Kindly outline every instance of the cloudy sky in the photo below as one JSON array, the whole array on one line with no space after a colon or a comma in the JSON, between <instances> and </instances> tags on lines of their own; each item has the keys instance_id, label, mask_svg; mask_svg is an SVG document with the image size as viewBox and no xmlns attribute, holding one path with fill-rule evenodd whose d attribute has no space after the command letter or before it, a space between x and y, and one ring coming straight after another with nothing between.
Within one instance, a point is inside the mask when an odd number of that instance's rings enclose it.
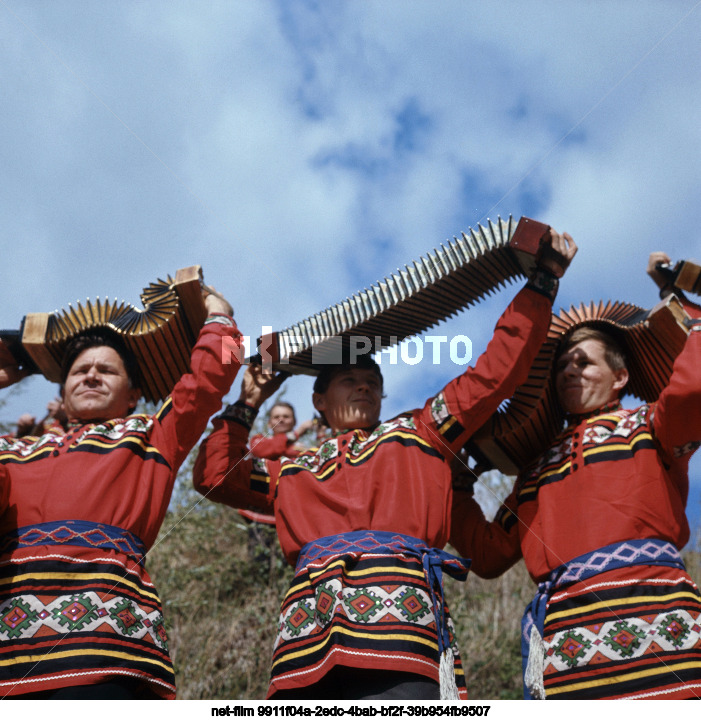
<instances>
[{"instance_id":1,"label":"cloudy sky","mask_svg":"<svg viewBox=\"0 0 701 721\"><path fill-rule=\"evenodd\" d=\"M202 264L206 278L232 301L241 330L255 338L264 326L283 328L356 292L487 218L527 215L573 234L581 250L562 286L557 306L609 298L651 307L658 297L644 270L651 250L666 250L674 260L701 257L701 50L701 3L697 0L535 1L487 3L468 0L236 0L203 3L192 0L0 0L0 81L2 128L0 167L2 270L0 328L16 328L26 312L53 310L90 297L117 297L140 307L139 293L148 283L187 265ZM459 371L446 355L441 362L388 368L385 415L417 405ZM515 291L510 288L440 328L443 334L468 334L477 354L485 345L498 315ZM36 377L10 396L0 413L7 422L26 410L41 415L55 388ZM308 378L290 380L287 393L301 416L311 416ZM701 464L695 461L689 511L698 517L701 504Z\"/></svg>"}]
</instances>

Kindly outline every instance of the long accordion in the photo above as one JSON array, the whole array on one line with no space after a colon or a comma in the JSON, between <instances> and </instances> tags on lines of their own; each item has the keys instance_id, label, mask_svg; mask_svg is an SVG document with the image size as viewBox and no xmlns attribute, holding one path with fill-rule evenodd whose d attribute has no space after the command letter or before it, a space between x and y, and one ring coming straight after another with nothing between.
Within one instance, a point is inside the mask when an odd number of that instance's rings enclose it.
<instances>
[{"instance_id":1,"label":"long accordion","mask_svg":"<svg viewBox=\"0 0 701 721\"><path fill-rule=\"evenodd\" d=\"M354 338L367 338L362 352L377 352L430 328L475 303L508 281L530 275L542 250L542 241L550 226L522 217L517 224L511 217L465 233L388 277L342 301L286 329L263 336L258 342L261 357L276 369L295 374L318 374L320 365L335 362L353 349Z\"/></svg>"},{"instance_id":2,"label":"long accordion","mask_svg":"<svg viewBox=\"0 0 701 721\"><path fill-rule=\"evenodd\" d=\"M528 276L536 264L548 226L524 217L517 223L510 217L469 231L403 269L356 294L292 326L259 339L260 356L278 370L315 375L323 364L347 358L355 336L364 338L363 352L377 352L425 330L485 297L507 281ZM532 367L528 379L473 437L467 449L482 470L496 468L509 475L515 474L547 448L562 427L563 416L556 399L551 370L562 337L576 326L593 323L616 333L628 351L631 379L628 391L645 401L653 401L669 380L673 363L689 333L683 322L687 316L676 296L650 310L620 302L581 305L553 316L548 336ZM672 271L691 289L700 285L697 265L687 264Z\"/></svg>"},{"instance_id":3,"label":"long accordion","mask_svg":"<svg viewBox=\"0 0 701 721\"><path fill-rule=\"evenodd\" d=\"M192 266L177 271L174 279L169 276L164 280L157 280L144 289L140 297L144 307L140 309L128 303L98 299L50 313L30 313L25 316L18 331L0 331L0 337L23 367L33 373L40 373L53 382L60 382L63 353L68 342L77 335L92 328L105 327L120 335L129 349L134 353L139 367L142 393L147 401L156 402L166 397L182 374L189 370L191 350L207 315L202 295L202 275L200 266Z\"/></svg>"}]
</instances>

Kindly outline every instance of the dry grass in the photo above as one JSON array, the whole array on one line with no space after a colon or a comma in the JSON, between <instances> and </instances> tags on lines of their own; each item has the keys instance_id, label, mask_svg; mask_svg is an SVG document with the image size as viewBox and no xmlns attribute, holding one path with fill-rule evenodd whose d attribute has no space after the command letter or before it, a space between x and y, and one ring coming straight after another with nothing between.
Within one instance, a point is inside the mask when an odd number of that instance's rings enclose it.
<instances>
[{"instance_id":1,"label":"dry grass","mask_svg":"<svg viewBox=\"0 0 701 721\"><path fill-rule=\"evenodd\" d=\"M247 530L236 511L209 503L198 512L179 520L177 513L171 515L163 528L178 524L149 555L149 568L163 599L179 699L263 699L267 690L270 658L276 632L280 602L292 576L292 571L285 563L275 542L271 550L263 544L256 549L257 558L249 559ZM500 578L488 582L471 574L465 584L446 578L446 597L454 620L470 698L484 700L521 698L521 679L519 634L521 617L536 588L520 562ZM685 558L690 573L698 584L701 580L701 553L687 552Z\"/></svg>"},{"instance_id":2,"label":"dry grass","mask_svg":"<svg viewBox=\"0 0 701 721\"><path fill-rule=\"evenodd\" d=\"M446 584L446 596L455 626L464 670L469 697L473 699L521 699L520 622L524 609L533 597L535 586L530 579L522 561L497 579L488 581L470 574L466 583L458 583L450 579Z\"/></svg>"},{"instance_id":3,"label":"dry grass","mask_svg":"<svg viewBox=\"0 0 701 721\"><path fill-rule=\"evenodd\" d=\"M178 522L177 529L153 550L149 558L149 568L164 602L164 612L169 633L171 656L175 665L178 699L263 699L267 690L270 658L277 625L281 595L289 583L291 572L282 559L279 550L260 549L266 560L263 564L249 559L247 549L248 533L236 511L210 505L203 512L190 515Z\"/></svg>"}]
</instances>

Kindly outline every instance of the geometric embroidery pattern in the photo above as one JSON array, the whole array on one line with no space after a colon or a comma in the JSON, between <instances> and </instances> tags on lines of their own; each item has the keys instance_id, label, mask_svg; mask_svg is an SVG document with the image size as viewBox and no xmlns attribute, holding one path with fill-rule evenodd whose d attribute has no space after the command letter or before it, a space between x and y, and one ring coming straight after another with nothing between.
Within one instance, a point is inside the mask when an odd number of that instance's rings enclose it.
<instances>
[{"instance_id":1,"label":"geometric embroidery pattern","mask_svg":"<svg viewBox=\"0 0 701 721\"><path fill-rule=\"evenodd\" d=\"M379 598L367 589L362 589L351 594L345 598L345 606L348 612L356 622L367 622L376 614L383 611L384 607Z\"/></svg>"},{"instance_id":2,"label":"geometric embroidery pattern","mask_svg":"<svg viewBox=\"0 0 701 721\"><path fill-rule=\"evenodd\" d=\"M7 634L7 638L11 639L21 637L26 630L36 619L38 614L27 604L20 598L12 600L11 606L0 614L0 634Z\"/></svg>"},{"instance_id":3,"label":"geometric embroidery pattern","mask_svg":"<svg viewBox=\"0 0 701 721\"><path fill-rule=\"evenodd\" d=\"M666 622L658 629L658 633L665 638L677 648L681 648L684 644L685 640L691 631L690 625L683 620L677 613L672 613L667 616Z\"/></svg>"},{"instance_id":4,"label":"geometric embroidery pattern","mask_svg":"<svg viewBox=\"0 0 701 721\"><path fill-rule=\"evenodd\" d=\"M148 612L130 599L115 595L104 602L96 592L60 596L45 605L37 596L25 595L15 597L0 605L0 642L18 638L27 639L33 638L38 633L50 630L59 634L97 631L108 626L120 636L141 639L149 635L160 649L167 650L167 638L162 615L158 609Z\"/></svg>"},{"instance_id":5,"label":"geometric embroidery pattern","mask_svg":"<svg viewBox=\"0 0 701 721\"><path fill-rule=\"evenodd\" d=\"M341 582L335 579L326 582L318 589L314 599L307 598L291 605L282 614L278 628L279 636L276 647L281 640L288 640L306 636L327 626L332 621L333 616L340 613L358 623L371 624L387 619L388 614L398 621L411 623L421 626L436 624L430 599L422 589L406 585L382 586L365 586L361 589L344 588L341 592Z\"/></svg>"},{"instance_id":6,"label":"geometric embroidery pattern","mask_svg":"<svg viewBox=\"0 0 701 721\"><path fill-rule=\"evenodd\" d=\"M442 391L433 398L431 405L431 414L436 425L440 426L450 415L444 395Z\"/></svg>"},{"instance_id":7,"label":"geometric embroidery pattern","mask_svg":"<svg viewBox=\"0 0 701 721\"><path fill-rule=\"evenodd\" d=\"M622 563L627 565L642 564L655 561L662 557L669 557L681 561L679 553L673 543L648 540L635 544L624 542L607 551L600 550L592 553L582 562L571 561L567 563L567 569L558 580L560 584L576 582L595 573L603 573L614 565Z\"/></svg>"},{"instance_id":8,"label":"geometric embroidery pattern","mask_svg":"<svg viewBox=\"0 0 701 721\"><path fill-rule=\"evenodd\" d=\"M604 639L604 643L619 654L621 657L628 658L634 655L641 645L641 641L645 639L646 632L638 629L632 624L626 623L626 621L616 621Z\"/></svg>"},{"instance_id":9,"label":"geometric embroidery pattern","mask_svg":"<svg viewBox=\"0 0 701 721\"><path fill-rule=\"evenodd\" d=\"M426 614L431 612L428 604L422 599L414 588L408 588L398 597L396 606L405 616L409 621L414 622Z\"/></svg>"},{"instance_id":10,"label":"geometric embroidery pattern","mask_svg":"<svg viewBox=\"0 0 701 721\"><path fill-rule=\"evenodd\" d=\"M683 609L658 614L652 621L636 617L628 617L622 620L610 621L595 627L583 626L558 632L551 638L545 638L546 654L545 674L588 665L594 656L600 655L611 662L644 656L653 643L664 651L689 650L701 644L701 626L696 618Z\"/></svg>"},{"instance_id":11,"label":"geometric embroidery pattern","mask_svg":"<svg viewBox=\"0 0 701 721\"><path fill-rule=\"evenodd\" d=\"M121 602L114 606L110 612L110 616L119 626L124 635L131 636L143 626L142 617L131 600L124 598Z\"/></svg>"},{"instance_id":12,"label":"geometric embroidery pattern","mask_svg":"<svg viewBox=\"0 0 701 721\"><path fill-rule=\"evenodd\" d=\"M592 646L591 642L578 633L569 632L564 635L561 641L557 646L553 645L554 652L570 667L576 667L577 661L585 655L587 650Z\"/></svg>"},{"instance_id":13,"label":"geometric embroidery pattern","mask_svg":"<svg viewBox=\"0 0 701 721\"><path fill-rule=\"evenodd\" d=\"M22 527L4 535L0 541L0 554L19 548L47 545L69 544L98 549L113 549L121 552L141 563L145 554L145 546L137 536L124 529L106 524L77 520L61 520L61 521L42 523Z\"/></svg>"},{"instance_id":14,"label":"geometric embroidery pattern","mask_svg":"<svg viewBox=\"0 0 701 721\"><path fill-rule=\"evenodd\" d=\"M314 619L314 610L309 602L305 600L293 606L284 622L284 628L287 632L289 638L296 637L300 635L306 629L313 625Z\"/></svg>"},{"instance_id":15,"label":"geometric embroidery pattern","mask_svg":"<svg viewBox=\"0 0 701 721\"><path fill-rule=\"evenodd\" d=\"M284 688L289 679L312 681L325 672L331 657L337 665L381 667L383 659L392 659L402 667L420 669L422 673L438 676L442 650L450 647L459 697L465 698L464 675L449 613L443 604L441 583L443 573L463 581L468 572L465 561L436 548L429 547L420 539L394 532L362 530L323 537L304 545L298 556L295 578L281 608L271 668L272 688ZM376 659L380 666L372 666Z\"/></svg>"},{"instance_id":16,"label":"geometric embroidery pattern","mask_svg":"<svg viewBox=\"0 0 701 721\"><path fill-rule=\"evenodd\" d=\"M320 584L316 594L316 615L318 620L322 626L327 625L333 612L335 605L335 600L336 594L331 584Z\"/></svg>"},{"instance_id":17,"label":"geometric embroidery pattern","mask_svg":"<svg viewBox=\"0 0 701 721\"><path fill-rule=\"evenodd\" d=\"M54 618L69 631L81 631L92 621L99 619L97 608L86 595L82 594L77 596L71 596L61 601L58 606L54 607L51 611Z\"/></svg>"},{"instance_id":18,"label":"geometric embroidery pattern","mask_svg":"<svg viewBox=\"0 0 701 721\"><path fill-rule=\"evenodd\" d=\"M691 441L683 445L679 446L673 448L673 456L676 458L681 458L694 452L701 446L701 442L697 441Z\"/></svg>"}]
</instances>

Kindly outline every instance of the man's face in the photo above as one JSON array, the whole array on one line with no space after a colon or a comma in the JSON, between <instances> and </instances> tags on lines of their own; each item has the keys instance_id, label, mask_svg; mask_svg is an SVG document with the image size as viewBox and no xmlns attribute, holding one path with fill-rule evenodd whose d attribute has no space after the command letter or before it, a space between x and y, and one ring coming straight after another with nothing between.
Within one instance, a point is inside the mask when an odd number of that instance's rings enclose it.
<instances>
[{"instance_id":1,"label":"man's face","mask_svg":"<svg viewBox=\"0 0 701 721\"><path fill-rule=\"evenodd\" d=\"M324 415L331 429L335 432L341 430L363 428L371 426L378 422L381 410L382 388L381 382L376 372L371 369L356 368L342 371L333 377L325 393L313 393L314 407Z\"/></svg>"},{"instance_id":2,"label":"man's face","mask_svg":"<svg viewBox=\"0 0 701 721\"><path fill-rule=\"evenodd\" d=\"M274 406L271 411L268 423L270 430L274 433L286 433L293 430L295 419L293 411L286 406Z\"/></svg>"},{"instance_id":3,"label":"man's face","mask_svg":"<svg viewBox=\"0 0 701 721\"><path fill-rule=\"evenodd\" d=\"M584 414L595 410L618 398L628 379L628 372L624 369L615 372L605 360L605 347L599 340L588 339L578 343L560 356L556 365L556 388L561 406L567 413Z\"/></svg>"},{"instance_id":4,"label":"man's face","mask_svg":"<svg viewBox=\"0 0 701 721\"><path fill-rule=\"evenodd\" d=\"M63 403L68 419L84 422L96 422L125 417L136 404L140 396L140 390L131 388L124 364L119 354L110 346L95 346L82 351L73 362L63 387Z\"/></svg>"}]
</instances>

